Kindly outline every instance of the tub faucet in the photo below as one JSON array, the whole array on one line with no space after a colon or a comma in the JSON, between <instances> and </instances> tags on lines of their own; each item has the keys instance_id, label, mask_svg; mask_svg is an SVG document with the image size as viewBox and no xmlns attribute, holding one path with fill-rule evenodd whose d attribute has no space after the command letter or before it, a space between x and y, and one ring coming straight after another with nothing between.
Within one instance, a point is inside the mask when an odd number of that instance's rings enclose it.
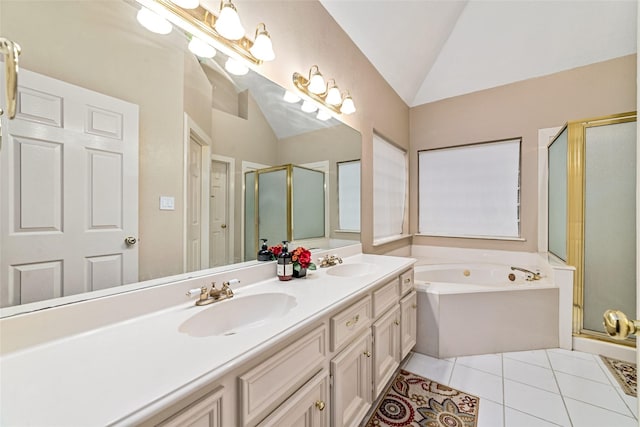
<instances>
[{"instance_id":1,"label":"tub faucet","mask_svg":"<svg viewBox=\"0 0 640 427\"><path fill-rule=\"evenodd\" d=\"M517 270L523 272L527 275L526 279L527 281L531 281L540 280L542 277L539 272L534 272L523 268L512 266L511 265L511 270Z\"/></svg>"}]
</instances>

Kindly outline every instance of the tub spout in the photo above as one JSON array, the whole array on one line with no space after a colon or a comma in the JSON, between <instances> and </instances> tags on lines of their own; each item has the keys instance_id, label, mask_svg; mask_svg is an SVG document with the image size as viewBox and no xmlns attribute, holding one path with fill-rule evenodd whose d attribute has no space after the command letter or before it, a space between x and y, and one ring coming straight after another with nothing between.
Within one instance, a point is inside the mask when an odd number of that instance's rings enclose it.
<instances>
[{"instance_id":1,"label":"tub spout","mask_svg":"<svg viewBox=\"0 0 640 427\"><path fill-rule=\"evenodd\" d=\"M526 280L531 281L540 280L542 277L539 272L534 272L523 268L512 266L511 265L511 270L515 270L523 272L527 275Z\"/></svg>"}]
</instances>

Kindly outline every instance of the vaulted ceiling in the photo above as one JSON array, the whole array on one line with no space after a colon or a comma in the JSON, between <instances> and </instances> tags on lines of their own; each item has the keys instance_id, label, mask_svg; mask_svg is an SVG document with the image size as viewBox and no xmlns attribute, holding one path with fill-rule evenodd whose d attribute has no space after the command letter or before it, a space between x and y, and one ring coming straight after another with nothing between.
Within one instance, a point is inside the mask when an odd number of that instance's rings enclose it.
<instances>
[{"instance_id":1,"label":"vaulted ceiling","mask_svg":"<svg viewBox=\"0 0 640 427\"><path fill-rule=\"evenodd\" d=\"M320 0L325 8L409 107L549 74L636 53L638 16L636 0L338 0Z\"/></svg>"}]
</instances>

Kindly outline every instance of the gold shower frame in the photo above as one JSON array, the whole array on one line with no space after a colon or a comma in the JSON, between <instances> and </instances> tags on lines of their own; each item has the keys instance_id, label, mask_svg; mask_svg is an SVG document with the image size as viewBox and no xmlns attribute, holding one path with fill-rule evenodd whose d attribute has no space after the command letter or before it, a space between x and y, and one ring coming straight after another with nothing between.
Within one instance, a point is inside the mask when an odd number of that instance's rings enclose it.
<instances>
[{"instance_id":1,"label":"gold shower frame","mask_svg":"<svg viewBox=\"0 0 640 427\"><path fill-rule=\"evenodd\" d=\"M586 181L585 172L585 155L586 133L587 128L637 121L637 111L567 122L553 139L553 142L567 128L567 221L567 264L575 267L573 290L573 310L572 314L573 336L578 337L583 337L635 347L635 339L627 339L623 341L611 339L606 333L588 330L584 329L583 319L584 309L584 244L585 190Z\"/></svg>"}]
</instances>

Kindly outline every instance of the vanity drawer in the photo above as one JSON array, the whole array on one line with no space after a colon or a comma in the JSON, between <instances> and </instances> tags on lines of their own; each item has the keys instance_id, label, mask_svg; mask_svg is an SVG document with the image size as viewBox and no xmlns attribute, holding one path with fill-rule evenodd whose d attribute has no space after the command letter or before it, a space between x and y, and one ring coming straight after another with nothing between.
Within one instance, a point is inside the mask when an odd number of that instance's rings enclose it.
<instances>
[{"instance_id":1,"label":"vanity drawer","mask_svg":"<svg viewBox=\"0 0 640 427\"><path fill-rule=\"evenodd\" d=\"M254 426L278 406L287 399L300 387L321 370L326 354L326 329L324 324L293 343L244 374L238 377L240 396L241 400L239 409L242 426Z\"/></svg>"},{"instance_id":2,"label":"vanity drawer","mask_svg":"<svg viewBox=\"0 0 640 427\"><path fill-rule=\"evenodd\" d=\"M414 286L414 270L412 269L400 275L400 296L402 296L413 290Z\"/></svg>"},{"instance_id":3,"label":"vanity drawer","mask_svg":"<svg viewBox=\"0 0 640 427\"><path fill-rule=\"evenodd\" d=\"M370 326L371 316L371 297L367 296L331 318L330 322L331 334L331 351L335 351L343 345L350 341L363 330Z\"/></svg>"},{"instance_id":4,"label":"vanity drawer","mask_svg":"<svg viewBox=\"0 0 640 427\"><path fill-rule=\"evenodd\" d=\"M396 304L399 300L398 287L398 280L395 279L373 292L373 319L377 318L389 308Z\"/></svg>"}]
</instances>

